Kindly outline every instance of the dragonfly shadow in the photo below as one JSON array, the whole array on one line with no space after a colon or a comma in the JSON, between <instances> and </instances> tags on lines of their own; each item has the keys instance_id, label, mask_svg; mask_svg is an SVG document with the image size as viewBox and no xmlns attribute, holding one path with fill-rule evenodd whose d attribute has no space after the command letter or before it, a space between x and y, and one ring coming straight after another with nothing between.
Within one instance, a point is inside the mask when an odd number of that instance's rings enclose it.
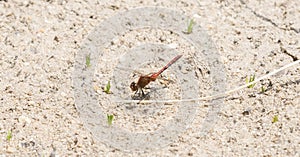
<instances>
[{"instance_id":1,"label":"dragonfly shadow","mask_svg":"<svg viewBox=\"0 0 300 157\"><path fill-rule=\"evenodd\" d=\"M139 100L141 101L137 103L139 104L142 100L150 100L151 96L150 95L164 88L167 88L165 87L162 87L158 88L150 88L152 89L148 92L146 92L143 96L142 92L138 92L131 96L132 99L135 100ZM151 89L149 88L143 88L146 89Z\"/></svg>"}]
</instances>

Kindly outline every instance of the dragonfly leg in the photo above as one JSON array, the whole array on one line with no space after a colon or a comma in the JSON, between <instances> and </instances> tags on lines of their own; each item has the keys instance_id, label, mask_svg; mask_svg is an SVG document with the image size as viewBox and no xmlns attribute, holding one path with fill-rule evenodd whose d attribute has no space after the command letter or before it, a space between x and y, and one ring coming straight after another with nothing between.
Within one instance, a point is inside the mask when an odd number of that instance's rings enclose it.
<instances>
[{"instance_id":1,"label":"dragonfly leg","mask_svg":"<svg viewBox=\"0 0 300 157\"><path fill-rule=\"evenodd\" d=\"M142 89L141 88L142 93L142 97L146 96L145 95Z\"/></svg>"},{"instance_id":2,"label":"dragonfly leg","mask_svg":"<svg viewBox=\"0 0 300 157\"><path fill-rule=\"evenodd\" d=\"M141 88L140 88L136 91L139 91L139 96L141 96L141 93L143 98L145 94L144 93L143 89Z\"/></svg>"},{"instance_id":3,"label":"dragonfly leg","mask_svg":"<svg viewBox=\"0 0 300 157\"><path fill-rule=\"evenodd\" d=\"M134 95L136 95L138 91L137 89Z\"/></svg>"}]
</instances>

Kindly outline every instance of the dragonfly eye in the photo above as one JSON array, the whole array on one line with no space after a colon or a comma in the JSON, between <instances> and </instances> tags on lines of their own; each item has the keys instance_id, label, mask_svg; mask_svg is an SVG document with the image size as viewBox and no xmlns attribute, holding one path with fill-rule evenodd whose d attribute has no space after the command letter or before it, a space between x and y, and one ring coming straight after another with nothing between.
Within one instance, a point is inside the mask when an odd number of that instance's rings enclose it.
<instances>
[{"instance_id":1,"label":"dragonfly eye","mask_svg":"<svg viewBox=\"0 0 300 157\"><path fill-rule=\"evenodd\" d=\"M135 82L132 82L130 85L130 87L132 91L136 91L137 90L137 86Z\"/></svg>"}]
</instances>

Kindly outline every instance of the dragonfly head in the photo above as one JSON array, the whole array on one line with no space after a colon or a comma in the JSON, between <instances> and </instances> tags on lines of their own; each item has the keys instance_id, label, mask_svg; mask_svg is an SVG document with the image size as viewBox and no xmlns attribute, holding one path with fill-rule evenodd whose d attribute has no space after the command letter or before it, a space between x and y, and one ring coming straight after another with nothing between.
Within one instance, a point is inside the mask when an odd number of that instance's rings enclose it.
<instances>
[{"instance_id":1,"label":"dragonfly head","mask_svg":"<svg viewBox=\"0 0 300 157\"><path fill-rule=\"evenodd\" d=\"M137 84L134 82L133 81L130 85L131 90L133 91L137 91L138 89Z\"/></svg>"}]
</instances>

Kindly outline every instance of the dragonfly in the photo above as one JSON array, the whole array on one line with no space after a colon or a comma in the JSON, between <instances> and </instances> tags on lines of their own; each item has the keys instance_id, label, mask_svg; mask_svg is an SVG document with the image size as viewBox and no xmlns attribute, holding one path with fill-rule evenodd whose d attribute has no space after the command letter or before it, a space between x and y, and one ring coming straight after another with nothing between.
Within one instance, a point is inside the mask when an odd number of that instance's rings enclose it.
<instances>
[{"instance_id":1,"label":"dragonfly","mask_svg":"<svg viewBox=\"0 0 300 157\"><path fill-rule=\"evenodd\" d=\"M132 91L136 91L135 94L139 91L143 92L142 93L142 96L146 96L145 95L143 91L143 88L149 84L151 82L156 80L158 76L173 64L182 57L182 55L178 55L174 58L167 64L161 69L157 72L152 74L146 75L144 75L140 76L137 82L136 84L136 82L132 82L130 85L130 87Z\"/></svg>"}]
</instances>

